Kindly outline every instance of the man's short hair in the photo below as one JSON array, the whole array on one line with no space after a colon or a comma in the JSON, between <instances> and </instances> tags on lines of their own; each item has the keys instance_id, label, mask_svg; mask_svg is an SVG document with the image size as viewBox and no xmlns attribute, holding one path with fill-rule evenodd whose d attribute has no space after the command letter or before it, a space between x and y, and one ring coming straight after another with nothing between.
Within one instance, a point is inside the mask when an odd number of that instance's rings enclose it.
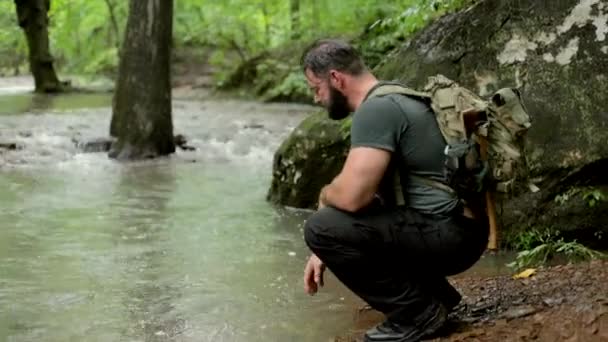
<instances>
[{"instance_id":1,"label":"man's short hair","mask_svg":"<svg viewBox=\"0 0 608 342\"><path fill-rule=\"evenodd\" d=\"M317 77L325 76L333 69L356 76L362 74L367 68L358 51L351 45L341 40L335 39L322 39L316 41L306 48L302 55L300 63L304 71L311 70Z\"/></svg>"}]
</instances>

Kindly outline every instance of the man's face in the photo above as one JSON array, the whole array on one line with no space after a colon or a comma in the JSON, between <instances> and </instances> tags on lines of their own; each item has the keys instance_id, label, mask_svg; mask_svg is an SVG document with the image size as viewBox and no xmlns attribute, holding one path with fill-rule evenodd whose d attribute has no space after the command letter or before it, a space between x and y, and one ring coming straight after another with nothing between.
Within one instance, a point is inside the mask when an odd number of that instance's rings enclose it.
<instances>
[{"instance_id":1,"label":"man's face","mask_svg":"<svg viewBox=\"0 0 608 342\"><path fill-rule=\"evenodd\" d=\"M332 85L329 79L318 78L312 71L306 70L305 75L309 86L314 95L314 99L315 103L321 104L328 112L329 117L334 120L339 120L349 116L350 111L347 97L340 91Z\"/></svg>"}]
</instances>

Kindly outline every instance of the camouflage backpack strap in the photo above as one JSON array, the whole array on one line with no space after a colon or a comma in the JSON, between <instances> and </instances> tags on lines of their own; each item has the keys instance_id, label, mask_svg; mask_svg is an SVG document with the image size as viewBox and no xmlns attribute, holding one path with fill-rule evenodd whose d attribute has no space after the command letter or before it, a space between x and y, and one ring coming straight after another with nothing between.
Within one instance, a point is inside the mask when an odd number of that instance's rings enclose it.
<instances>
[{"instance_id":1,"label":"camouflage backpack strap","mask_svg":"<svg viewBox=\"0 0 608 342\"><path fill-rule=\"evenodd\" d=\"M430 95L424 92L420 92L406 87L395 83L389 83L385 84L382 84L377 87L368 95L367 99L378 96L382 96L390 94L400 94L417 98L421 99L426 102L430 102Z\"/></svg>"},{"instance_id":2,"label":"camouflage backpack strap","mask_svg":"<svg viewBox=\"0 0 608 342\"><path fill-rule=\"evenodd\" d=\"M399 165L403 162L400 156L397 156L399 166L395 171L393 182L394 186L394 196L397 206L406 205L405 201L403 187L403 183L412 181L439 189L448 193L453 196L457 196L456 191L446 184L430 178L409 174L406 176L401 174L400 170L404 168ZM437 99L430 93L417 91L399 84L391 83L379 85L368 95L367 99L377 96L382 96L390 94L399 94L415 98L429 104L434 111L433 102ZM453 102L448 101L448 93L443 93L443 106L448 107L452 106ZM441 133L445 136L443 129ZM446 154L449 152L446 149Z\"/></svg>"}]
</instances>

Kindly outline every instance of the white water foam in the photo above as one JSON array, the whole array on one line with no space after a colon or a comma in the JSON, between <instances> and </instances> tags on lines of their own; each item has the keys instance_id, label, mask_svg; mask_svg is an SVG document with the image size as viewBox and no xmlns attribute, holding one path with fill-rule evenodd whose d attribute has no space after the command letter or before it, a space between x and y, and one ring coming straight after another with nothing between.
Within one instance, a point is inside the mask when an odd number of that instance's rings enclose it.
<instances>
[{"instance_id":1,"label":"white water foam","mask_svg":"<svg viewBox=\"0 0 608 342\"><path fill-rule=\"evenodd\" d=\"M200 103L190 103L178 102L173 113L174 121L174 133L186 135L188 145L194 147L195 151L183 151L178 148L175 154L176 160L242 164L257 168L262 167L270 169L275 150L305 115L266 113L262 105L256 104L246 107L241 103L229 103L225 111L221 104L215 104L211 109ZM26 114L6 116L0 116L0 142L17 143L18 150L0 150L0 168L30 167L91 167L95 165L111 165L106 152L89 153L83 154L81 147L85 142L107 137L111 113L109 108L72 110L42 114Z\"/></svg>"}]
</instances>

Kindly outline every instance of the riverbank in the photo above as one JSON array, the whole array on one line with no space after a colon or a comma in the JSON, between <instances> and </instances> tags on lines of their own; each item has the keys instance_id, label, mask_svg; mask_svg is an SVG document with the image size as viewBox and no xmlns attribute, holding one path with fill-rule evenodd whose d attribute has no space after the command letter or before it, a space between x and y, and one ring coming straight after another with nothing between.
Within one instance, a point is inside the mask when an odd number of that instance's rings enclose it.
<instances>
[{"instance_id":1,"label":"riverbank","mask_svg":"<svg viewBox=\"0 0 608 342\"><path fill-rule=\"evenodd\" d=\"M494 341L543 341L550 342L565 341L603 342L608 341L608 261L597 261L541 268L529 277L516 279L511 275L486 277L470 275L454 277L451 282L463 294L463 299L452 314L446 332L450 335L432 340L437 342ZM365 331L382 320L382 315L374 311L363 309L355 312L353 329L342 336L336 337L335 342L360 342Z\"/></svg>"}]
</instances>

